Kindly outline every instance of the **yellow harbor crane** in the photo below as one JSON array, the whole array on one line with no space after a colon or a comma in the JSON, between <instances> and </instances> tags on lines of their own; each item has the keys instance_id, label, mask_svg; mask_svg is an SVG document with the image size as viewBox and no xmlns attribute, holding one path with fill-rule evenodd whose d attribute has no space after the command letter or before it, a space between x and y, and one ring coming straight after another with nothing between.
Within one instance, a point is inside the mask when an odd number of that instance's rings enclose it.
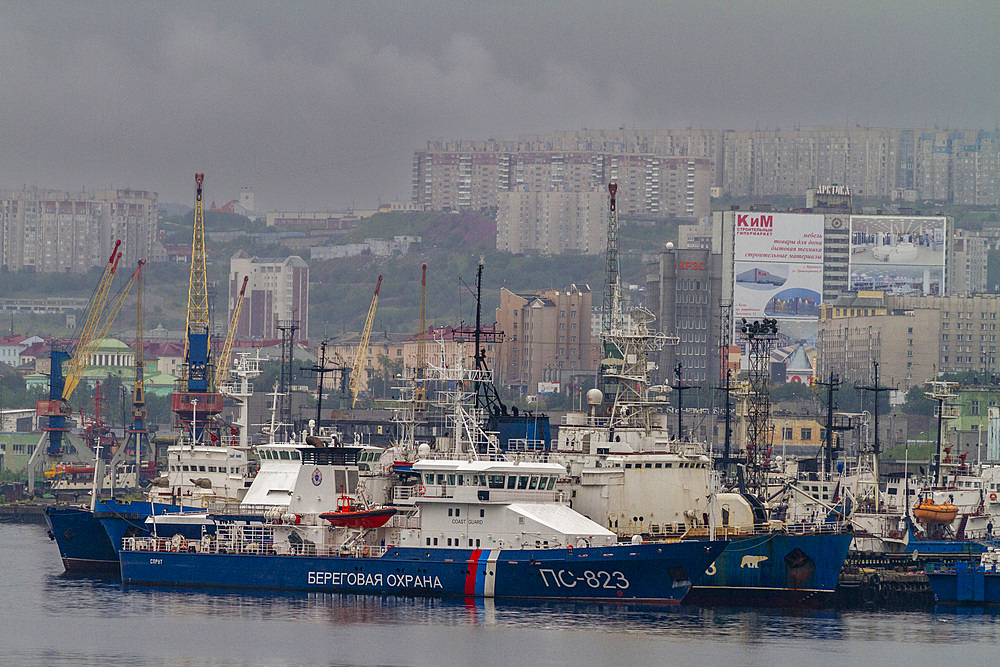
<instances>
[{"instance_id":1,"label":"yellow harbor crane","mask_svg":"<svg viewBox=\"0 0 1000 667\"><path fill-rule=\"evenodd\" d=\"M232 355L232 349L244 301L246 287L248 283L249 277L245 276L239 293L236 299L226 338L215 369L215 378L214 385L218 389L228 377Z\"/></svg>"},{"instance_id":2,"label":"yellow harbor crane","mask_svg":"<svg viewBox=\"0 0 1000 667\"><path fill-rule=\"evenodd\" d=\"M361 337L351 373L350 389L352 398L351 407L355 406L360 388L361 384L361 378L365 368L364 362L366 357L380 288L382 280L381 274L378 279L373 297Z\"/></svg>"}]
</instances>

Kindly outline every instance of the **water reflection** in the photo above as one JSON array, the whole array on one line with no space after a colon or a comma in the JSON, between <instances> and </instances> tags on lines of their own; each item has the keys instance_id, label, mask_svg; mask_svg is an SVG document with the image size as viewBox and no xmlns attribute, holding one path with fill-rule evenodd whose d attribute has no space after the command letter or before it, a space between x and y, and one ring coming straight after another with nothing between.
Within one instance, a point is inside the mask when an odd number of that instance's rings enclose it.
<instances>
[{"instance_id":1,"label":"water reflection","mask_svg":"<svg viewBox=\"0 0 1000 667\"><path fill-rule=\"evenodd\" d=\"M610 603L389 597L317 593L286 593L127 587L114 579L65 575L55 545L46 538L42 528L0 525L0 570L6 603L0 607L0 664L319 664L342 663L440 664L495 664L500 656L534 664L645 662L655 663L810 664L872 662L925 664L929 661L987 663L1000 639L1000 610L940 607L932 613L712 608L617 602Z\"/></svg>"}]
</instances>

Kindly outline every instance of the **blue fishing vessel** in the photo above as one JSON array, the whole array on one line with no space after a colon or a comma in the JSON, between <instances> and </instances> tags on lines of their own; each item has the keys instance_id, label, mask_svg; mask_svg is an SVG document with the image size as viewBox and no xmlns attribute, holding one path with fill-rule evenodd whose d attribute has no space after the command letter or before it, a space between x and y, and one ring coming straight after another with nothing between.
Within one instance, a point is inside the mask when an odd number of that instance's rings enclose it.
<instances>
[{"instance_id":1,"label":"blue fishing vessel","mask_svg":"<svg viewBox=\"0 0 1000 667\"><path fill-rule=\"evenodd\" d=\"M533 461L431 459L415 461L413 483L392 487L393 515L384 525L372 528L333 525L319 516L330 511L327 484L359 505L369 505L371 481L357 474L356 463L321 449L300 465L300 480L316 488L312 495L296 495L280 516L251 524L218 516L216 531L192 542L181 536L125 537L120 555L122 581L129 584L421 595L636 600L677 603L690 591L692 576L705 570L725 548L725 541L701 541L619 544L615 534L570 509L554 485L565 469L557 464Z\"/></svg>"}]
</instances>

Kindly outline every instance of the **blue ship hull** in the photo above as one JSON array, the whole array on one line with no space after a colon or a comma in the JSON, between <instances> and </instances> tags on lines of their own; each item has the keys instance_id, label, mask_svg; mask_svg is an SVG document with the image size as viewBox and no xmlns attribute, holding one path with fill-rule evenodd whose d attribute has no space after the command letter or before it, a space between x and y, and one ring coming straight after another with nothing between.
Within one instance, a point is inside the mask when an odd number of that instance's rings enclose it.
<instances>
[{"instance_id":1,"label":"blue ship hull","mask_svg":"<svg viewBox=\"0 0 1000 667\"><path fill-rule=\"evenodd\" d=\"M572 549L512 550L425 549L392 547L381 557L373 558L138 551L120 551L122 581L127 584L238 588L343 593L406 595L633 600L679 603L691 588L690 574L703 571L725 547L725 542L693 542Z\"/></svg>"},{"instance_id":2,"label":"blue ship hull","mask_svg":"<svg viewBox=\"0 0 1000 667\"><path fill-rule=\"evenodd\" d=\"M930 566L926 573L937 603L942 604L973 605L1000 605L1000 572L984 570L982 567L959 561L952 566Z\"/></svg>"},{"instance_id":3,"label":"blue ship hull","mask_svg":"<svg viewBox=\"0 0 1000 667\"><path fill-rule=\"evenodd\" d=\"M918 553L922 555L934 554L949 555L957 555L962 554L975 555L985 553L990 546L996 547L1000 545L1000 539L947 540L918 540L911 535L905 549L905 553Z\"/></svg>"},{"instance_id":4,"label":"blue ship hull","mask_svg":"<svg viewBox=\"0 0 1000 667\"><path fill-rule=\"evenodd\" d=\"M757 535L733 538L725 550L694 582L694 588L687 601L697 603L756 604L782 605L821 604L835 592L839 577L853 538L852 534L799 534L769 533Z\"/></svg>"},{"instance_id":5,"label":"blue ship hull","mask_svg":"<svg viewBox=\"0 0 1000 667\"><path fill-rule=\"evenodd\" d=\"M47 507L44 512L51 536L57 543L65 570L72 573L115 574L118 569L118 557L115 549L102 526L89 509L70 507Z\"/></svg>"},{"instance_id":6,"label":"blue ship hull","mask_svg":"<svg viewBox=\"0 0 1000 667\"><path fill-rule=\"evenodd\" d=\"M121 502L112 499L97 501L94 513L88 509L71 507L50 507L45 509L45 516L52 538L56 541L66 572L120 575L118 552L124 536L143 536L149 534L143 523L155 506L157 514L177 512L182 509L175 505L135 501Z\"/></svg>"}]
</instances>

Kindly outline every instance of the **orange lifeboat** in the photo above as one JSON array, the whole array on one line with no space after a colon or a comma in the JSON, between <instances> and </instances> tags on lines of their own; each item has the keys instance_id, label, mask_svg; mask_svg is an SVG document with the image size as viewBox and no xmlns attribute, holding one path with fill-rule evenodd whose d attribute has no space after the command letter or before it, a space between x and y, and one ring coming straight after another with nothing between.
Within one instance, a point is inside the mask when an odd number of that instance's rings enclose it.
<instances>
[{"instance_id":1,"label":"orange lifeboat","mask_svg":"<svg viewBox=\"0 0 1000 667\"><path fill-rule=\"evenodd\" d=\"M389 507L379 507L367 509L360 509L354 506L351 498L346 495L340 495L336 511L320 514L320 518L328 521L334 526L341 527L370 529L379 527L387 523L392 516L396 514L396 509Z\"/></svg>"},{"instance_id":2,"label":"orange lifeboat","mask_svg":"<svg viewBox=\"0 0 1000 667\"><path fill-rule=\"evenodd\" d=\"M917 521L926 524L932 524L949 523L953 521L957 515L958 511L958 507L950 503L936 504L928 499L924 499L917 504L913 509L913 514Z\"/></svg>"}]
</instances>

